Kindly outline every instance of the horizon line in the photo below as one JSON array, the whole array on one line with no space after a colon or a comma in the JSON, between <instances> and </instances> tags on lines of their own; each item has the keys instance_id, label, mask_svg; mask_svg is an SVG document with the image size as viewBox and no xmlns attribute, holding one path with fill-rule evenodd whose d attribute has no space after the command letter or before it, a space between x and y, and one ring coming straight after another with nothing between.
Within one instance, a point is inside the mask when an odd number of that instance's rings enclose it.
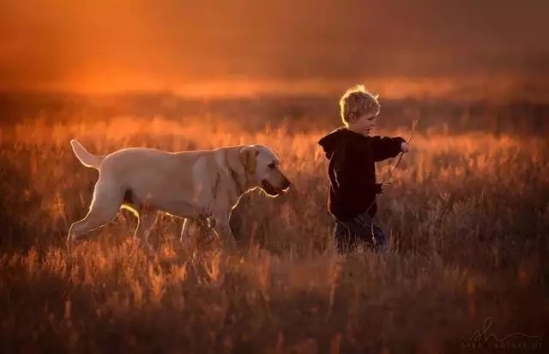
<instances>
[{"instance_id":1,"label":"horizon line","mask_svg":"<svg viewBox=\"0 0 549 354\"><path fill-rule=\"evenodd\" d=\"M120 84L100 85L88 85L84 82L80 86L62 85L46 85L30 87L0 87L0 93L62 94L86 96L86 97L140 94L155 94L162 93L184 98L205 99L228 98L255 98L277 96L284 97L313 96L330 96L339 97L348 88L355 85L367 83L366 89L379 95L383 99L398 100L413 99L461 101L490 100L524 100L540 102L549 102L549 90L543 87L544 79L537 82L529 82L506 77L477 78L466 80L454 78L394 78L373 78L366 80L320 80L316 79L302 80L254 80L232 79L189 82L177 85L159 85L151 84L131 85Z\"/></svg>"}]
</instances>

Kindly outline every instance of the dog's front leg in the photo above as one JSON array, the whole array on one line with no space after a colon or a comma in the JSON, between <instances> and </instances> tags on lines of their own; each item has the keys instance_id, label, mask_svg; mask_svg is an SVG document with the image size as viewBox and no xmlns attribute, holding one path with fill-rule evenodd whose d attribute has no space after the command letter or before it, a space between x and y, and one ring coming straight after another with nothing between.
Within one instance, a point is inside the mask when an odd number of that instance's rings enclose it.
<instances>
[{"instance_id":1,"label":"dog's front leg","mask_svg":"<svg viewBox=\"0 0 549 354\"><path fill-rule=\"evenodd\" d=\"M180 241L184 248L189 249L193 244L196 240L196 238L202 229L201 224L197 221L189 218L185 218L183 224L181 231L180 237Z\"/></svg>"},{"instance_id":2,"label":"dog's front leg","mask_svg":"<svg viewBox=\"0 0 549 354\"><path fill-rule=\"evenodd\" d=\"M213 215L213 228L217 234L222 240L226 248L232 251L237 251L237 246L236 241L230 227L229 220L230 214L225 212L221 213L217 213Z\"/></svg>"}]
</instances>

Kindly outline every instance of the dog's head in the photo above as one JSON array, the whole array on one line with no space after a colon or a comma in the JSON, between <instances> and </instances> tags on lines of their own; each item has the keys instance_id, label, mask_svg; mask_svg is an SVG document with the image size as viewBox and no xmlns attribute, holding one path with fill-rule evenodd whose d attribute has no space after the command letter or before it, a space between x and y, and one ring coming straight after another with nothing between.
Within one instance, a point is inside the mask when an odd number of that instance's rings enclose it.
<instances>
[{"instance_id":1,"label":"dog's head","mask_svg":"<svg viewBox=\"0 0 549 354\"><path fill-rule=\"evenodd\" d=\"M249 145L240 149L240 160L249 177L254 178L254 183L258 186L268 195L274 197L281 195L288 190L290 186L290 182L280 169L280 165L278 157L268 147L261 145Z\"/></svg>"}]
</instances>

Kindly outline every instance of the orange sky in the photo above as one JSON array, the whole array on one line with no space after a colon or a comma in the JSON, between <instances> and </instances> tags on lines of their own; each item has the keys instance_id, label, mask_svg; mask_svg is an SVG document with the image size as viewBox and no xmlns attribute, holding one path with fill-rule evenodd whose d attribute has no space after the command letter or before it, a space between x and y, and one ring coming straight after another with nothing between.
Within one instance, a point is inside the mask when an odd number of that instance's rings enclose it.
<instances>
[{"instance_id":1,"label":"orange sky","mask_svg":"<svg viewBox=\"0 0 549 354\"><path fill-rule=\"evenodd\" d=\"M531 86L529 94L546 94L549 72L549 42L544 36L549 15L549 0L531 0L520 3L507 0L399 0L381 1L359 0L342 1L322 0L309 1L269 0L262 1L242 0L162 0L68 1L3 0L0 16L0 90L22 89L59 90L102 93L129 90L171 90L183 94L243 94L252 92L278 90L306 91L341 90L343 86L360 83L386 96L402 96L426 93L439 93L514 90Z\"/></svg>"}]
</instances>

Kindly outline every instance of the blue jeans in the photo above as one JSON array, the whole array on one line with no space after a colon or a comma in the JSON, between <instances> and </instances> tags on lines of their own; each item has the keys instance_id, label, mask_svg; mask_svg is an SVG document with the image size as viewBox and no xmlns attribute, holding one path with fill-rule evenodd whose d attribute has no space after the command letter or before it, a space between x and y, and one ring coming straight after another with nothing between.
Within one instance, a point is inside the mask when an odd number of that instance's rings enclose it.
<instances>
[{"instance_id":1,"label":"blue jeans","mask_svg":"<svg viewBox=\"0 0 549 354\"><path fill-rule=\"evenodd\" d=\"M336 246L338 253L347 253L353 251L357 247L359 243L365 243L368 248L378 252L386 252L388 248L388 239L384 232L374 219L371 218L369 214L363 213L351 220L343 222L336 220L336 224L334 230L334 235Z\"/></svg>"}]
</instances>

